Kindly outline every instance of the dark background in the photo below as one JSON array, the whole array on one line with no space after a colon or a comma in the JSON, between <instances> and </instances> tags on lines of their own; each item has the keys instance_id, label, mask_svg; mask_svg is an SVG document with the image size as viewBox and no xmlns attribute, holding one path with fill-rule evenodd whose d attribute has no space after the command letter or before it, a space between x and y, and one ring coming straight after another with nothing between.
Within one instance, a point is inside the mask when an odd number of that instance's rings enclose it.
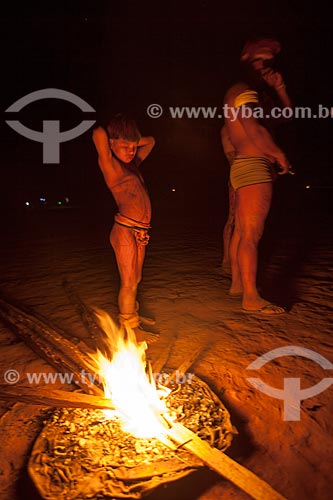
<instances>
[{"instance_id":1,"label":"dark background","mask_svg":"<svg viewBox=\"0 0 333 500\"><path fill-rule=\"evenodd\" d=\"M42 119L59 119L62 131L71 128L84 119L92 118L104 123L113 112L126 111L135 117L143 134L154 135L157 142L154 151L142 166L153 204L153 223L168 222L172 224L182 219L222 225L227 213L227 188L228 168L220 144L219 132L223 121L217 119L171 119L167 106L221 106L224 93L237 76L239 55L246 38L257 33L277 36L282 41L281 68L295 106L332 106L330 67L332 42L329 16L318 3L312 5L301 2L220 2L202 0L197 2L142 2L86 1L58 2L51 5L35 2L29 5L4 7L2 14L2 86L3 108L1 130L1 217L7 227L24 224L29 211L40 209L38 198L45 195L50 207L66 196L70 199L70 208L82 208L91 219L105 215L109 221L114 208L112 197L106 188L97 165L97 157L91 138L91 130L69 142L60 144L60 165L42 165L42 144L28 140L9 128L4 120L12 118L5 110L18 99L31 92L46 88L57 88L77 94L95 109L97 113L87 117L72 105L58 100L46 100L31 104L14 116L27 126L41 131ZM330 210L333 181L332 168L332 120L306 119L292 121L278 131L277 139L288 155L298 175L281 178L276 190L277 206L285 210ZM164 107L164 115L158 119L149 118L145 110L150 103L158 103ZM30 209L25 208L25 201L31 201ZM304 188L309 184L313 187L309 191Z\"/></svg>"}]
</instances>

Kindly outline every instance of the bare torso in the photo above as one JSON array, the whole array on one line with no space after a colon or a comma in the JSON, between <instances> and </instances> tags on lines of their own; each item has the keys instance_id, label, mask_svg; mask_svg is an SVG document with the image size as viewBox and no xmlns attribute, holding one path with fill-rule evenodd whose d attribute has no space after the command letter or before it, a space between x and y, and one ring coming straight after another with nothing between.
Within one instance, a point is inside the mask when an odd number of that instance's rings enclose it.
<instances>
[{"instance_id":1,"label":"bare torso","mask_svg":"<svg viewBox=\"0 0 333 500\"><path fill-rule=\"evenodd\" d=\"M112 159L117 165L117 180L113 179L109 187L115 199L119 212L123 215L139 222L150 223L151 217L151 205L148 193L141 175L134 161L126 165L114 158Z\"/></svg>"},{"instance_id":2,"label":"bare torso","mask_svg":"<svg viewBox=\"0 0 333 500\"><path fill-rule=\"evenodd\" d=\"M246 132L239 118L234 119L234 116L229 112L225 119L225 123L230 140L234 147L235 151L235 156L242 155L255 156L259 156L272 159L272 157L260 149L249 136ZM232 86L226 94L224 103L230 108L234 107L235 98L241 93L249 88L246 84L240 83ZM239 107L238 110L240 112Z\"/></svg>"}]
</instances>

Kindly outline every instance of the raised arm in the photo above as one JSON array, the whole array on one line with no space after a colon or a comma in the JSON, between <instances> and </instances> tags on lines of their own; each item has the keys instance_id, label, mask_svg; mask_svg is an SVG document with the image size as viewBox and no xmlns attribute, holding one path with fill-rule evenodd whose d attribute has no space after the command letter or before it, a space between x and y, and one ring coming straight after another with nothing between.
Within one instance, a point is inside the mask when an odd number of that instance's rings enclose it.
<instances>
[{"instance_id":1,"label":"raised arm","mask_svg":"<svg viewBox=\"0 0 333 500\"><path fill-rule=\"evenodd\" d=\"M149 155L153 148L155 144L155 140L153 136L148 136L146 137L141 137L141 138L137 146L137 152L136 154L137 164L139 164Z\"/></svg>"},{"instance_id":2,"label":"raised arm","mask_svg":"<svg viewBox=\"0 0 333 500\"><path fill-rule=\"evenodd\" d=\"M104 128L100 126L93 131L93 141L95 145L98 155L98 162L106 183L111 188L118 176L117 170L113 160L112 153L110 149L108 135Z\"/></svg>"},{"instance_id":3,"label":"raised arm","mask_svg":"<svg viewBox=\"0 0 333 500\"><path fill-rule=\"evenodd\" d=\"M292 102L287 92L285 83L281 74L281 73L271 70L269 70L266 74L262 75L267 84L274 89L281 104L283 109L287 107L290 108L292 107Z\"/></svg>"},{"instance_id":4,"label":"raised arm","mask_svg":"<svg viewBox=\"0 0 333 500\"><path fill-rule=\"evenodd\" d=\"M100 126L99 127L94 129L93 132L93 141L95 145L96 149L98 153L99 160L106 162L111 160L112 159L112 155L110 150L108 136L104 128Z\"/></svg>"}]
</instances>

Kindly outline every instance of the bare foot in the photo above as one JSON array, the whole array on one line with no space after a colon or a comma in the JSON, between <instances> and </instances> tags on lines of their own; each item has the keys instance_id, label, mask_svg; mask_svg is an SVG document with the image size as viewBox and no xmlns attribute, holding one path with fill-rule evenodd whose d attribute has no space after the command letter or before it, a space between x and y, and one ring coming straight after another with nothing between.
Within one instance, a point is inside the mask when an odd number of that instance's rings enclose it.
<instances>
[{"instance_id":1,"label":"bare foot","mask_svg":"<svg viewBox=\"0 0 333 500\"><path fill-rule=\"evenodd\" d=\"M139 319L141 323L149 325L155 325L156 323L156 321L154 319L147 317L139 315Z\"/></svg>"},{"instance_id":2,"label":"bare foot","mask_svg":"<svg viewBox=\"0 0 333 500\"><path fill-rule=\"evenodd\" d=\"M227 276L231 276L231 267L229 263L222 263L221 270L222 275Z\"/></svg>"},{"instance_id":3,"label":"bare foot","mask_svg":"<svg viewBox=\"0 0 333 500\"><path fill-rule=\"evenodd\" d=\"M240 287L231 287L228 292L231 297L241 297L243 294L243 289Z\"/></svg>"},{"instance_id":4,"label":"bare foot","mask_svg":"<svg viewBox=\"0 0 333 500\"><path fill-rule=\"evenodd\" d=\"M241 296L243 293L243 285L241 281L241 280L233 278L229 289L229 295L232 296Z\"/></svg>"},{"instance_id":5,"label":"bare foot","mask_svg":"<svg viewBox=\"0 0 333 500\"><path fill-rule=\"evenodd\" d=\"M134 329L135 334L137 342L141 342L145 341L148 345L157 342L159 339L160 334L158 333L148 332L139 327Z\"/></svg>"}]
</instances>

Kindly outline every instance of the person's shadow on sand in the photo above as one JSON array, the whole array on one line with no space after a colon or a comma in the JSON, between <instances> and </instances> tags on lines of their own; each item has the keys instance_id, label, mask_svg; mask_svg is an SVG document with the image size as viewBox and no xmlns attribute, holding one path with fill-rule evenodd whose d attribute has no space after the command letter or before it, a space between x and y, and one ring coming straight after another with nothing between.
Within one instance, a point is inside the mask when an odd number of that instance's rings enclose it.
<instances>
[{"instance_id":1,"label":"person's shadow on sand","mask_svg":"<svg viewBox=\"0 0 333 500\"><path fill-rule=\"evenodd\" d=\"M267 227L259 249L259 262L258 281L259 287L263 289L268 299L276 303L283 304L289 311L299 299L298 281L305 261L311 260L314 248L327 232L332 232L332 213L322 210L320 197L320 193L317 194L318 200L307 199L300 188L293 191L293 195L289 192L291 188L281 190L277 195L277 199L267 221Z\"/></svg>"}]
</instances>

